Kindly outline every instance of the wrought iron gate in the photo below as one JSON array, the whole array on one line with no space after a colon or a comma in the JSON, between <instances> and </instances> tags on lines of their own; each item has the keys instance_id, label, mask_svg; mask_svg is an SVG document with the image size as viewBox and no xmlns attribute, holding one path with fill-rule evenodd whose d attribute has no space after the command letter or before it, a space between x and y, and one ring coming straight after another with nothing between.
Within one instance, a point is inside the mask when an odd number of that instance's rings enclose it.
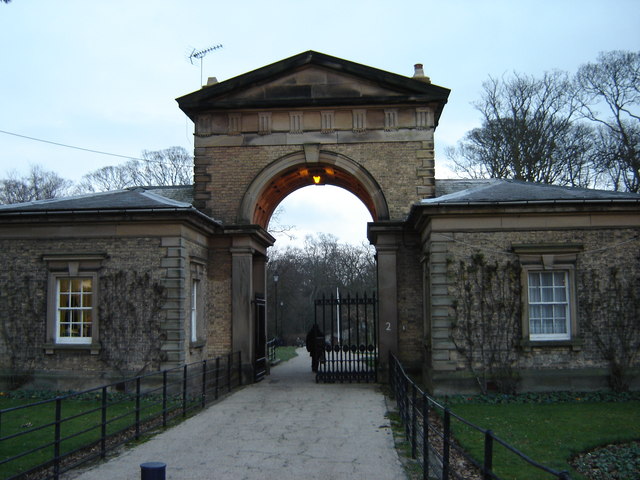
<instances>
[{"instance_id":1,"label":"wrought iron gate","mask_svg":"<svg viewBox=\"0 0 640 480\"><path fill-rule=\"evenodd\" d=\"M332 294L329 298L324 296L315 300L315 321L324 334L324 356L321 360L316 377L316 382L377 382L378 355L377 334L377 299L375 294L370 295L340 296L338 292L335 298Z\"/></svg>"}]
</instances>

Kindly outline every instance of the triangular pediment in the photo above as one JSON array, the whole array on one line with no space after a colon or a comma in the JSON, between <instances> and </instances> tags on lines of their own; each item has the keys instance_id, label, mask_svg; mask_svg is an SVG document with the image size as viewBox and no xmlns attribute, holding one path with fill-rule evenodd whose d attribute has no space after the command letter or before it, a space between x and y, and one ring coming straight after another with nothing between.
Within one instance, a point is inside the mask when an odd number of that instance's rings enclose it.
<instances>
[{"instance_id":1,"label":"triangular pediment","mask_svg":"<svg viewBox=\"0 0 640 480\"><path fill-rule=\"evenodd\" d=\"M191 117L202 111L256 108L286 108L312 106L381 105L390 104L439 104L441 109L447 101L449 90L418 79L395 74L316 52L309 51L222 82L204 87L200 90L177 99L181 109Z\"/></svg>"},{"instance_id":2,"label":"triangular pediment","mask_svg":"<svg viewBox=\"0 0 640 480\"><path fill-rule=\"evenodd\" d=\"M278 102L284 100L306 100L312 102L335 99L356 99L388 97L392 96L399 97L407 94L400 89L386 88L366 79L339 72L323 67L309 65L298 70L270 80L261 84L248 86L247 88L235 91L220 97L219 101L231 102L236 101L247 101Z\"/></svg>"}]
</instances>

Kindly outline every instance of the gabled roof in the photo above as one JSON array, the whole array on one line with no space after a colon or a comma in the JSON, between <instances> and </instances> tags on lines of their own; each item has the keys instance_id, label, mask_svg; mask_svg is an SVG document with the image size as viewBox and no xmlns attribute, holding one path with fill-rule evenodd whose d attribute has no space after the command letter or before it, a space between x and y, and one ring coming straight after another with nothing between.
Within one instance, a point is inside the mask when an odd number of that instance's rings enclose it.
<instances>
[{"instance_id":1,"label":"gabled roof","mask_svg":"<svg viewBox=\"0 0 640 480\"><path fill-rule=\"evenodd\" d=\"M621 202L640 203L640 194L568 187L535 183L506 179L485 179L483 180L436 180L436 187L436 197L422 200L418 205L431 206L436 205L441 206L495 204L493 205L514 204L559 203Z\"/></svg>"},{"instance_id":2,"label":"gabled roof","mask_svg":"<svg viewBox=\"0 0 640 480\"><path fill-rule=\"evenodd\" d=\"M280 108L302 106L334 106L349 105L413 103L422 104L434 102L439 104L436 113L436 122L447 100L450 90L424 81L400 75L313 51L307 51L291 57L219 83L211 85L177 99L180 108L192 118L198 112L216 109L255 108ZM329 84L316 85L312 83L300 82L295 78L288 78L284 84L276 81L294 73L312 69L324 71L334 75L339 79L348 77L364 84L379 87L364 92ZM255 95L254 87L258 85L268 85L261 90L262 95ZM275 83L272 88L268 88L269 83Z\"/></svg>"},{"instance_id":3,"label":"gabled roof","mask_svg":"<svg viewBox=\"0 0 640 480\"><path fill-rule=\"evenodd\" d=\"M0 215L11 213L77 212L86 211L113 211L120 210L124 211L139 210L188 210L193 209L191 204L174 200L154 193L142 187L136 187L123 190L84 194L75 196L28 202L24 203L5 205L0 205Z\"/></svg>"}]
</instances>

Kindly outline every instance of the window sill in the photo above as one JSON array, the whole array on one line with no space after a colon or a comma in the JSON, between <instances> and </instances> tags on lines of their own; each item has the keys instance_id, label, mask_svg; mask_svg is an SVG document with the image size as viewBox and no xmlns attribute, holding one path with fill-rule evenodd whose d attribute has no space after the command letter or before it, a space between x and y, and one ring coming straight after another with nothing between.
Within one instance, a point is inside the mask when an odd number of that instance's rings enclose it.
<instances>
[{"instance_id":1,"label":"window sill","mask_svg":"<svg viewBox=\"0 0 640 480\"><path fill-rule=\"evenodd\" d=\"M49 343L44 345L45 354L50 355L54 354L58 351L90 351L90 355L96 355L100 353L101 348L99 344L65 344Z\"/></svg>"},{"instance_id":2,"label":"window sill","mask_svg":"<svg viewBox=\"0 0 640 480\"><path fill-rule=\"evenodd\" d=\"M573 338L575 339L555 340L538 340L522 339L521 344L523 351L528 352L532 351L533 348L545 348L570 347L572 351L582 351L583 342L581 339Z\"/></svg>"}]
</instances>

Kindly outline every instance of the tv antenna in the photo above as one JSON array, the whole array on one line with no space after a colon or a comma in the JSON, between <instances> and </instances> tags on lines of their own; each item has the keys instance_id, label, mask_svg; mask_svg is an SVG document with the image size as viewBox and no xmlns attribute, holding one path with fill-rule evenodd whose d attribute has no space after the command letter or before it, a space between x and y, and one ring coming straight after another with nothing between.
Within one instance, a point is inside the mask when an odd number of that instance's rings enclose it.
<instances>
[{"instance_id":1,"label":"tv antenna","mask_svg":"<svg viewBox=\"0 0 640 480\"><path fill-rule=\"evenodd\" d=\"M216 50L223 48L223 44L218 44L202 50L196 50L195 47L189 56L190 63L193 65L193 58L198 59L200 62L201 76L201 80L200 84L202 85L203 81L203 58L209 53Z\"/></svg>"}]
</instances>

